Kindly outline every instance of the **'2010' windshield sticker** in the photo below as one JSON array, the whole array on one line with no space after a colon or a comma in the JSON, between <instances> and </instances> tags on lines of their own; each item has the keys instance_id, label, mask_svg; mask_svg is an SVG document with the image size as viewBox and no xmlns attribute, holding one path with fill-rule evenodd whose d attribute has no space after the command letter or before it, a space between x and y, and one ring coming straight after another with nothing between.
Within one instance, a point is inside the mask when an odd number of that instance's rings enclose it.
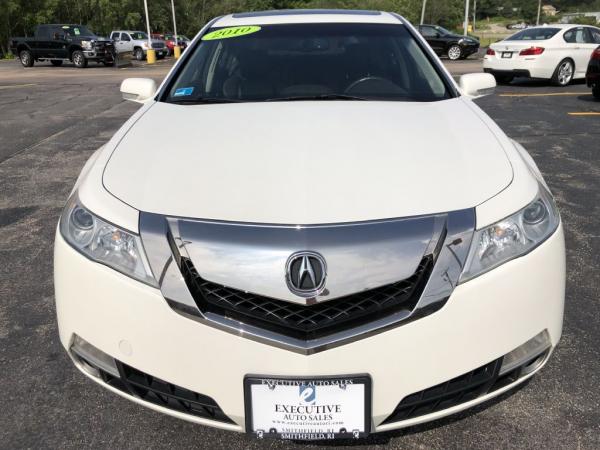
<instances>
[{"instance_id":1,"label":"'2010' windshield sticker","mask_svg":"<svg viewBox=\"0 0 600 450\"><path fill-rule=\"evenodd\" d=\"M257 32L261 30L261 26L238 26L232 27L224 28L214 31L208 33L201 38L201 40L214 40L230 38L238 37L250 34Z\"/></svg>"},{"instance_id":2,"label":"'2010' windshield sticker","mask_svg":"<svg viewBox=\"0 0 600 450\"><path fill-rule=\"evenodd\" d=\"M178 88L175 92L173 96L175 97L182 96L188 96L192 94L194 89L193 87L187 87L183 88Z\"/></svg>"}]
</instances>

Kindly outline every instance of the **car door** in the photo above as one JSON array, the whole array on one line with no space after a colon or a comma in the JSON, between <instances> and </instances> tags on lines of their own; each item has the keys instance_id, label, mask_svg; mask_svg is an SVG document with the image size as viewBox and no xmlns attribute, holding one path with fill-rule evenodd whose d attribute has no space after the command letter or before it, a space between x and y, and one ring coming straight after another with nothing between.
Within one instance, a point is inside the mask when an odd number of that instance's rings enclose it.
<instances>
[{"instance_id":1,"label":"car door","mask_svg":"<svg viewBox=\"0 0 600 450\"><path fill-rule=\"evenodd\" d=\"M585 64L584 73L587 69L587 66L592 54L596 48L600 45L600 29L593 27L586 27L585 29L586 33L585 38L586 42L584 46L586 50L587 55L587 59Z\"/></svg>"},{"instance_id":2,"label":"car door","mask_svg":"<svg viewBox=\"0 0 600 450\"><path fill-rule=\"evenodd\" d=\"M47 58L52 51L50 46L51 34L51 27L47 25L39 25L36 31L35 38L31 45L35 58Z\"/></svg>"},{"instance_id":3,"label":"car door","mask_svg":"<svg viewBox=\"0 0 600 450\"><path fill-rule=\"evenodd\" d=\"M114 50L116 53L120 53L119 52L120 32L114 32L114 31L110 34L109 38L113 41Z\"/></svg>"},{"instance_id":4,"label":"car door","mask_svg":"<svg viewBox=\"0 0 600 450\"><path fill-rule=\"evenodd\" d=\"M437 54L442 54L445 49L445 44L441 38L440 40L440 34L435 28L431 26L424 25L419 27L420 32L432 48Z\"/></svg>"},{"instance_id":5,"label":"car door","mask_svg":"<svg viewBox=\"0 0 600 450\"><path fill-rule=\"evenodd\" d=\"M120 38L120 43L122 43L121 47L123 52L132 52L133 50L133 45L131 37L128 33L122 32Z\"/></svg>"},{"instance_id":6,"label":"car door","mask_svg":"<svg viewBox=\"0 0 600 450\"><path fill-rule=\"evenodd\" d=\"M49 46L51 49L51 54L54 58L61 59L66 59L68 56L68 49L67 51L68 43L68 37L67 30L60 27L55 27L51 29L50 38L50 42Z\"/></svg>"},{"instance_id":7,"label":"car door","mask_svg":"<svg viewBox=\"0 0 600 450\"><path fill-rule=\"evenodd\" d=\"M587 38L588 34L584 26L579 26L570 29L564 33L563 38L565 42L565 57L571 57L575 63L575 69L574 78L579 78L585 75L585 73L591 53L587 48L588 43Z\"/></svg>"}]
</instances>

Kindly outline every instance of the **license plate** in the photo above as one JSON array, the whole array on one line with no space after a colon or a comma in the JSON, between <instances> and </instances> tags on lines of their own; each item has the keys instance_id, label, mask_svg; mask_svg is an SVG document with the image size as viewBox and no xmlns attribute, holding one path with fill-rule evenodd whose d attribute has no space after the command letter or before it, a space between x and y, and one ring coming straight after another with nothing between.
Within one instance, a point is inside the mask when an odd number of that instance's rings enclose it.
<instances>
[{"instance_id":1,"label":"license plate","mask_svg":"<svg viewBox=\"0 0 600 450\"><path fill-rule=\"evenodd\" d=\"M513 52L502 52L502 58L512 58Z\"/></svg>"},{"instance_id":2,"label":"license plate","mask_svg":"<svg viewBox=\"0 0 600 450\"><path fill-rule=\"evenodd\" d=\"M325 440L345 438L363 438L369 434L371 419L371 378L367 375L345 376L301 379L297 378L249 376L245 378L246 424L247 432L258 438L272 438L296 440Z\"/></svg>"}]
</instances>

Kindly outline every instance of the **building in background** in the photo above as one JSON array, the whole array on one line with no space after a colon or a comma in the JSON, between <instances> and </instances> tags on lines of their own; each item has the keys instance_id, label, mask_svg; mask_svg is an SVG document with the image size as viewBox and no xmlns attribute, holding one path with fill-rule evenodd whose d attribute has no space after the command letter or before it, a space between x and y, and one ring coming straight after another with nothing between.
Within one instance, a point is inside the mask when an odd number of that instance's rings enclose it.
<instances>
[{"instance_id":1,"label":"building in background","mask_svg":"<svg viewBox=\"0 0 600 450\"><path fill-rule=\"evenodd\" d=\"M586 12L568 13L564 13L560 21L562 23L571 23L578 18L585 17L594 17L596 21L596 23L600 23L600 11L596 11L598 12Z\"/></svg>"},{"instance_id":2,"label":"building in background","mask_svg":"<svg viewBox=\"0 0 600 450\"><path fill-rule=\"evenodd\" d=\"M558 11L554 6L547 4L549 5L543 5L542 7L542 11L545 16L549 16L551 17L556 16L556 15Z\"/></svg>"}]
</instances>

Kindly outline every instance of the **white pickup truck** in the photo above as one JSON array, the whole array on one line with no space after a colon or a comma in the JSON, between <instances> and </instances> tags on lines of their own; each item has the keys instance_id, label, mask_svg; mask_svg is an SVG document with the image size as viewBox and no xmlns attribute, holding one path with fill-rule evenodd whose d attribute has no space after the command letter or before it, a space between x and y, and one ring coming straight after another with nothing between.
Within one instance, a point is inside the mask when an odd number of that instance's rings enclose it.
<instances>
[{"instance_id":1,"label":"white pickup truck","mask_svg":"<svg viewBox=\"0 0 600 450\"><path fill-rule=\"evenodd\" d=\"M146 56L149 45L148 37L147 33L141 31L119 30L112 30L110 37L114 42L115 48L117 53L132 52L134 58L139 61L143 60ZM151 47L155 50L157 59L161 59L168 55L169 51L164 40L156 39L151 39Z\"/></svg>"}]
</instances>

